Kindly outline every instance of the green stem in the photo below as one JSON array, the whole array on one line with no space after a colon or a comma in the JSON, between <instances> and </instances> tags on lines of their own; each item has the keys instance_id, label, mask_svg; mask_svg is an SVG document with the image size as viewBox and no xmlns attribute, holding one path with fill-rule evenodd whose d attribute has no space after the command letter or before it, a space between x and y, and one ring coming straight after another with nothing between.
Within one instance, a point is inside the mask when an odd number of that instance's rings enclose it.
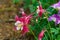
<instances>
[{"instance_id":1,"label":"green stem","mask_svg":"<svg viewBox=\"0 0 60 40\"><path fill-rule=\"evenodd\" d=\"M48 14L47 13L43 14L46 16L48 22L49 28L50 29L51 28L50 24L48 20ZM47 31L49 35L50 39L50 40L54 40L52 38L52 32L50 37L50 35L48 31ZM50 32L51 32L51 31L50 30Z\"/></svg>"},{"instance_id":2,"label":"green stem","mask_svg":"<svg viewBox=\"0 0 60 40\"><path fill-rule=\"evenodd\" d=\"M29 27L30 31L36 40L38 40L38 39L30 28Z\"/></svg>"},{"instance_id":3,"label":"green stem","mask_svg":"<svg viewBox=\"0 0 60 40\"><path fill-rule=\"evenodd\" d=\"M36 36L34 34L32 30L30 30L35 38L37 40L38 40Z\"/></svg>"},{"instance_id":4,"label":"green stem","mask_svg":"<svg viewBox=\"0 0 60 40\"><path fill-rule=\"evenodd\" d=\"M46 39L48 40L48 39L45 34Z\"/></svg>"},{"instance_id":5,"label":"green stem","mask_svg":"<svg viewBox=\"0 0 60 40\"><path fill-rule=\"evenodd\" d=\"M60 29L60 25L59 23L59 27Z\"/></svg>"}]
</instances>

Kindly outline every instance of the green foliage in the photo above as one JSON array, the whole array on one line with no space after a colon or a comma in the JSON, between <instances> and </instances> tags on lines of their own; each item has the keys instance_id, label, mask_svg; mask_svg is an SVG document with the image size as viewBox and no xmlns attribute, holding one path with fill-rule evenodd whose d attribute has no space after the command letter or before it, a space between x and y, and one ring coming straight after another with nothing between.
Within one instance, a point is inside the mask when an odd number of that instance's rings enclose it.
<instances>
[{"instance_id":1,"label":"green foliage","mask_svg":"<svg viewBox=\"0 0 60 40\"><path fill-rule=\"evenodd\" d=\"M46 9L52 5L53 4L58 2L58 0L40 0L41 3L44 9Z\"/></svg>"},{"instance_id":2,"label":"green foliage","mask_svg":"<svg viewBox=\"0 0 60 40\"><path fill-rule=\"evenodd\" d=\"M43 29L48 25L47 23L47 19L41 19L40 17L36 19L38 20L37 22L35 18L32 19L34 20L31 20L32 25L30 25L30 29L34 32L35 36L38 37L38 35L41 31Z\"/></svg>"},{"instance_id":3,"label":"green foliage","mask_svg":"<svg viewBox=\"0 0 60 40\"><path fill-rule=\"evenodd\" d=\"M52 39L54 40L56 39L59 40L59 36L56 38L57 35L59 34L59 30L58 29L57 30L55 24L53 21L48 23L48 21L47 18L44 18L46 16L43 14L43 16L40 18L39 16L37 19L36 16L38 16L38 14L36 12L37 7L39 4L37 0L32 0L31 2L32 2L32 4L29 4L30 3L30 1L27 2L27 0L25 5L26 7L29 7L30 11L32 13L34 12L35 14L33 15L34 17L32 18L32 20L31 20L31 24L29 25L29 27L33 32L38 39L38 35L42 31L42 29L46 29L48 32L46 32L42 40L49 40L50 39L51 40L49 35L51 35ZM57 0L55 1L55 0L40 0L41 3L43 8L46 9L47 12L48 14L48 16L54 15L53 14L57 14L58 13L58 10L51 7L50 7L53 4L58 2ZM49 24L50 24L51 28L49 27ZM38 20L36 21L36 19ZM52 32L52 35L51 35ZM48 32L49 32L49 33Z\"/></svg>"},{"instance_id":4,"label":"green foliage","mask_svg":"<svg viewBox=\"0 0 60 40\"><path fill-rule=\"evenodd\" d=\"M54 35L56 35L60 32L56 29L54 28L52 28L50 29L53 34L54 32Z\"/></svg>"},{"instance_id":5,"label":"green foliage","mask_svg":"<svg viewBox=\"0 0 60 40\"><path fill-rule=\"evenodd\" d=\"M21 1L19 0L14 0L12 2L15 4L17 4Z\"/></svg>"},{"instance_id":6,"label":"green foliage","mask_svg":"<svg viewBox=\"0 0 60 40\"><path fill-rule=\"evenodd\" d=\"M33 5L29 5L30 12L32 13L36 10L35 9Z\"/></svg>"},{"instance_id":7,"label":"green foliage","mask_svg":"<svg viewBox=\"0 0 60 40\"><path fill-rule=\"evenodd\" d=\"M60 35L58 35L57 38L57 40L60 40Z\"/></svg>"},{"instance_id":8,"label":"green foliage","mask_svg":"<svg viewBox=\"0 0 60 40\"><path fill-rule=\"evenodd\" d=\"M49 16L53 16L51 15L56 14L58 13L58 10L53 8L54 7L50 7L45 10L49 13Z\"/></svg>"}]
</instances>

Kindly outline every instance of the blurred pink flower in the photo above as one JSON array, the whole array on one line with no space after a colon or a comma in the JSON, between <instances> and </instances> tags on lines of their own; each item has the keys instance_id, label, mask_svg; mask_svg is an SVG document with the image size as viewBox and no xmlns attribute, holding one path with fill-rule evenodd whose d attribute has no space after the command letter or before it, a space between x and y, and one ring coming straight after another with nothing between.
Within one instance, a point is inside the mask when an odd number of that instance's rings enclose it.
<instances>
[{"instance_id":1,"label":"blurred pink flower","mask_svg":"<svg viewBox=\"0 0 60 40\"><path fill-rule=\"evenodd\" d=\"M38 8L37 11L38 14L41 18L43 11L44 13L44 10L41 5L36 7Z\"/></svg>"},{"instance_id":2,"label":"blurred pink flower","mask_svg":"<svg viewBox=\"0 0 60 40\"><path fill-rule=\"evenodd\" d=\"M22 16L27 16L25 13L23 8L20 8L20 10L22 14Z\"/></svg>"},{"instance_id":3,"label":"blurred pink flower","mask_svg":"<svg viewBox=\"0 0 60 40\"><path fill-rule=\"evenodd\" d=\"M39 33L38 38L38 40L42 40L42 39L44 35L45 30L43 30Z\"/></svg>"},{"instance_id":4,"label":"blurred pink flower","mask_svg":"<svg viewBox=\"0 0 60 40\"><path fill-rule=\"evenodd\" d=\"M21 8L22 13L22 17L19 18L16 14L15 19L16 23L15 24L16 28L15 29L17 30L21 30L21 32L24 36L25 33L29 32L28 24L29 24L31 17L32 19L32 14L30 15L26 15L22 9Z\"/></svg>"}]
</instances>

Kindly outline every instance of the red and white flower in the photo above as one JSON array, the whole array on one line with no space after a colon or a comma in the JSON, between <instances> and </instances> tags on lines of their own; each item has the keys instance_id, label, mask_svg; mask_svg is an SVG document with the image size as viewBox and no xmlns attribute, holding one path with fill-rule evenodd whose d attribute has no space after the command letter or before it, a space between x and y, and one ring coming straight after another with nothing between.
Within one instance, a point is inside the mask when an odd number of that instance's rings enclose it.
<instances>
[{"instance_id":1,"label":"red and white flower","mask_svg":"<svg viewBox=\"0 0 60 40\"><path fill-rule=\"evenodd\" d=\"M45 12L41 5L39 6L37 6L37 12L40 17L41 17L44 12Z\"/></svg>"},{"instance_id":2,"label":"red and white flower","mask_svg":"<svg viewBox=\"0 0 60 40\"><path fill-rule=\"evenodd\" d=\"M20 30L23 35L28 32L29 32L28 23L29 25L30 20L32 17L32 15L26 15L23 10L21 10L22 12L22 17L19 18L16 14L15 19L16 23L15 24L15 28L16 30Z\"/></svg>"}]
</instances>

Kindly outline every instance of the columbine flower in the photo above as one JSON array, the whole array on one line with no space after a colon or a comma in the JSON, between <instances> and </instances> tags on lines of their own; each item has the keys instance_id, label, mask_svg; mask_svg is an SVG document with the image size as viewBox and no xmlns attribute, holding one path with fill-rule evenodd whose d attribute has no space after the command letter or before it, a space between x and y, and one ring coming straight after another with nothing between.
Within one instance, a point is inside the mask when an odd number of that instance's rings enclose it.
<instances>
[{"instance_id":1,"label":"columbine flower","mask_svg":"<svg viewBox=\"0 0 60 40\"><path fill-rule=\"evenodd\" d=\"M27 32L29 32L28 25L32 16L33 15L27 15L29 16L25 15L24 11L22 11L22 17L19 18L16 14L15 19L16 23L15 24L16 28L14 29L19 30L21 30L21 32L23 35ZM24 14L23 15L23 13L24 13Z\"/></svg>"},{"instance_id":2,"label":"columbine flower","mask_svg":"<svg viewBox=\"0 0 60 40\"><path fill-rule=\"evenodd\" d=\"M59 24L60 22L60 15L56 14L53 15L48 18L49 21L53 21L57 24Z\"/></svg>"},{"instance_id":3,"label":"columbine flower","mask_svg":"<svg viewBox=\"0 0 60 40\"><path fill-rule=\"evenodd\" d=\"M44 13L44 10L41 5L36 7L38 8L37 11L38 14L41 18L43 11Z\"/></svg>"},{"instance_id":4,"label":"columbine flower","mask_svg":"<svg viewBox=\"0 0 60 40\"><path fill-rule=\"evenodd\" d=\"M57 24L59 24L60 22L60 0L59 2L51 6L52 7L56 9L57 7L58 11L59 9L58 14L55 14L49 17L48 19L49 21L53 21Z\"/></svg>"},{"instance_id":5,"label":"columbine flower","mask_svg":"<svg viewBox=\"0 0 60 40\"><path fill-rule=\"evenodd\" d=\"M42 39L44 35L45 30L43 30L39 33L38 38L38 40L42 40Z\"/></svg>"},{"instance_id":6,"label":"columbine flower","mask_svg":"<svg viewBox=\"0 0 60 40\"><path fill-rule=\"evenodd\" d=\"M58 12L58 15L60 15L60 9Z\"/></svg>"},{"instance_id":7,"label":"columbine flower","mask_svg":"<svg viewBox=\"0 0 60 40\"><path fill-rule=\"evenodd\" d=\"M59 2L51 6L51 7L56 8L60 10L60 0Z\"/></svg>"}]
</instances>

